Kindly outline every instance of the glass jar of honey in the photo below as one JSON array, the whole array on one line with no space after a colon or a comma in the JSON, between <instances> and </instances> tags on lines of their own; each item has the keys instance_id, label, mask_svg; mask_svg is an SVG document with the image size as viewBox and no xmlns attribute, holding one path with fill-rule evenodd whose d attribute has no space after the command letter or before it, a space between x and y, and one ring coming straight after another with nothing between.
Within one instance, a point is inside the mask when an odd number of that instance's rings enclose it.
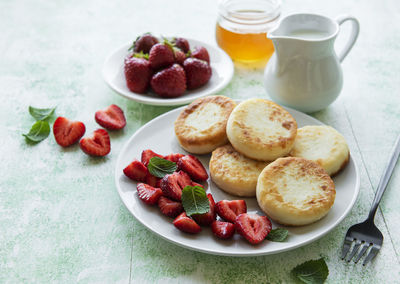
<instances>
[{"instance_id":1,"label":"glass jar of honey","mask_svg":"<svg viewBox=\"0 0 400 284\"><path fill-rule=\"evenodd\" d=\"M281 0L222 0L219 4L219 14L216 26L216 39L218 44L234 61L242 63L258 64L265 65L274 51L273 43L266 35L278 22L281 12Z\"/></svg>"}]
</instances>

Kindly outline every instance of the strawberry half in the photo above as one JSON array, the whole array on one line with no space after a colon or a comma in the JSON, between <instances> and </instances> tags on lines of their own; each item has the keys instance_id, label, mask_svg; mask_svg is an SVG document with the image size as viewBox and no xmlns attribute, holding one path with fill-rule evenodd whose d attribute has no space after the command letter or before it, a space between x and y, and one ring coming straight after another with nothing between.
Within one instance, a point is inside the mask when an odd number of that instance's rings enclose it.
<instances>
[{"instance_id":1,"label":"strawberry half","mask_svg":"<svg viewBox=\"0 0 400 284\"><path fill-rule=\"evenodd\" d=\"M121 108L114 104L112 104L107 108L103 110L100 110L95 113L95 119L98 124L103 127L110 130L118 130L124 128L126 124L126 120L124 114L124 113Z\"/></svg>"},{"instance_id":2,"label":"strawberry half","mask_svg":"<svg viewBox=\"0 0 400 284\"><path fill-rule=\"evenodd\" d=\"M196 214L192 215L192 218L200 225L204 226L208 226L215 221L216 217L215 206L215 202L211 194L210 193L206 195L209 200L209 210L207 213L201 214Z\"/></svg>"},{"instance_id":3,"label":"strawberry half","mask_svg":"<svg viewBox=\"0 0 400 284\"><path fill-rule=\"evenodd\" d=\"M196 50L192 51L192 57L205 61L209 64L210 63L210 59L209 54L206 48L201 46L199 47L195 47L195 49Z\"/></svg>"},{"instance_id":4,"label":"strawberry half","mask_svg":"<svg viewBox=\"0 0 400 284\"><path fill-rule=\"evenodd\" d=\"M71 121L64 117L58 117L55 121L53 125L53 133L56 141L60 146L65 147L69 146L79 141L80 138L84 135L85 131L85 126L82 122L78 121Z\"/></svg>"},{"instance_id":5,"label":"strawberry half","mask_svg":"<svg viewBox=\"0 0 400 284\"><path fill-rule=\"evenodd\" d=\"M147 167L148 164L151 158L156 157L164 158L163 157L163 156L156 153L149 149L145 150L143 150L141 156L141 162Z\"/></svg>"},{"instance_id":6,"label":"strawberry half","mask_svg":"<svg viewBox=\"0 0 400 284\"><path fill-rule=\"evenodd\" d=\"M175 218L177 216L182 212L183 212L184 209L181 203L176 201L174 201L164 196L161 196L158 200L158 206L160 209L161 213L169 217Z\"/></svg>"},{"instance_id":7,"label":"strawberry half","mask_svg":"<svg viewBox=\"0 0 400 284\"><path fill-rule=\"evenodd\" d=\"M161 43L157 43L151 47L149 54L149 62L154 71L161 68L166 67L174 63L175 60L173 51L171 46Z\"/></svg>"},{"instance_id":8,"label":"strawberry half","mask_svg":"<svg viewBox=\"0 0 400 284\"><path fill-rule=\"evenodd\" d=\"M225 220L229 222L234 223L236 219L237 216L243 213L247 213L247 208L246 204L244 200L231 200L233 201L226 200L222 200L218 202L217 202L215 207L216 209L217 214Z\"/></svg>"},{"instance_id":9,"label":"strawberry half","mask_svg":"<svg viewBox=\"0 0 400 284\"><path fill-rule=\"evenodd\" d=\"M147 184L146 179L147 175L149 174L147 168L139 161L135 159L128 165L128 166L123 169L124 174L129 178L135 181L142 182L146 182Z\"/></svg>"},{"instance_id":10,"label":"strawberry half","mask_svg":"<svg viewBox=\"0 0 400 284\"><path fill-rule=\"evenodd\" d=\"M187 216L185 212L182 212L173 222L174 226L180 230L187 233L194 234L199 233L201 230L201 228L194 220Z\"/></svg>"},{"instance_id":11,"label":"strawberry half","mask_svg":"<svg viewBox=\"0 0 400 284\"><path fill-rule=\"evenodd\" d=\"M157 203L159 199L162 195L162 190L159 188L153 187L147 184L142 183L138 183L140 184L137 184L137 192L139 199L140 199L145 203L149 205L153 205Z\"/></svg>"},{"instance_id":12,"label":"strawberry half","mask_svg":"<svg viewBox=\"0 0 400 284\"><path fill-rule=\"evenodd\" d=\"M185 71L186 75L187 90L188 89L195 89L200 87L206 84L210 79L212 74L212 70L209 64L205 61L195 58L187 58L183 63L183 67Z\"/></svg>"},{"instance_id":13,"label":"strawberry half","mask_svg":"<svg viewBox=\"0 0 400 284\"><path fill-rule=\"evenodd\" d=\"M268 235L272 228L270 220L266 216L262 216L255 214L250 214L244 213L237 216L235 224L235 227L238 233L242 235L248 241L252 244L257 244L263 241L267 235Z\"/></svg>"},{"instance_id":14,"label":"strawberry half","mask_svg":"<svg viewBox=\"0 0 400 284\"><path fill-rule=\"evenodd\" d=\"M220 221L214 221L211 225L212 232L213 232L215 236L221 239L228 239L232 237L234 235L235 231L235 226L233 223Z\"/></svg>"},{"instance_id":15,"label":"strawberry half","mask_svg":"<svg viewBox=\"0 0 400 284\"><path fill-rule=\"evenodd\" d=\"M172 173L174 174L168 174L163 177L160 184L162 190L164 195L172 199L177 201L181 201L182 190L185 186L190 185L191 187L192 183L192 182L190 178L185 172L181 171L177 172Z\"/></svg>"},{"instance_id":16,"label":"strawberry half","mask_svg":"<svg viewBox=\"0 0 400 284\"><path fill-rule=\"evenodd\" d=\"M147 92L153 72L150 65L149 61L144 58L139 58L134 55L125 59L124 72L127 86L129 90L133 92L142 94Z\"/></svg>"},{"instance_id":17,"label":"strawberry half","mask_svg":"<svg viewBox=\"0 0 400 284\"><path fill-rule=\"evenodd\" d=\"M178 153L177 153L173 153L168 155L163 157L165 159L173 162L178 163L179 159L184 156L186 155Z\"/></svg>"},{"instance_id":18,"label":"strawberry half","mask_svg":"<svg viewBox=\"0 0 400 284\"><path fill-rule=\"evenodd\" d=\"M93 136L81 139L80 143L80 147L84 153L85 153L91 156L104 156L108 154L110 152L111 148L110 142L110 138L107 131L103 129L98 129L93 132Z\"/></svg>"},{"instance_id":19,"label":"strawberry half","mask_svg":"<svg viewBox=\"0 0 400 284\"><path fill-rule=\"evenodd\" d=\"M184 155L186 156L180 158L178 162L178 167L181 171L182 170L188 174L193 180L198 181L205 181L208 179L208 175L206 170L202 164L195 156L189 155Z\"/></svg>"},{"instance_id":20,"label":"strawberry half","mask_svg":"<svg viewBox=\"0 0 400 284\"><path fill-rule=\"evenodd\" d=\"M167 68L163 69L152 76L150 83L152 89L156 93L162 97L171 98L181 96L186 90L186 75L184 69L178 64L173 64L172 66Z\"/></svg>"}]
</instances>

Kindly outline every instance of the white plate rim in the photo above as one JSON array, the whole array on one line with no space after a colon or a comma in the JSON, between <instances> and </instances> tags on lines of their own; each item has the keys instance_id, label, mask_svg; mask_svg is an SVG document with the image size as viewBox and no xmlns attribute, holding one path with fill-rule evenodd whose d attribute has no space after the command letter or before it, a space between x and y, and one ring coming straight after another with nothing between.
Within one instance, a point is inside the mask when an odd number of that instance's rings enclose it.
<instances>
[{"instance_id":1,"label":"white plate rim","mask_svg":"<svg viewBox=\"0 0 400 284\"><path fill-rule=\"evenodd\" d=\"M132 45L132 41L118 47L108 54L103 64L102 71L102 75L103 79L110 88L118 94L128 99L141 103L149 105L162 106L177 106L186 104L190 103L196 99L209 95L217 93L228 85L232 79L234 74L234 66L233 62L227 53L223 50L217 46L201 41L186 37L185 38L193 44L205 46L207 49L211 48L217 52L226 60L229 65L229 72L224 74L223 80L213 89L211 91L206 89L199 94L195 96L191 97L187 97L186 94L180 97L174 98L158 98L148 97L144 94L140 94L129 91L129 93L122 90L116 85L110 81L110 78L106 74L108 63L114 55L122 49L128 49ZM213 62L209 63L212 67L214 66ZM166 38L173 38L170 36L166 36Z\"/></svg>"},{"instance_id":2,"label":"white plate rim","mask_svg":"<svg viewBox=\"0 0 400 284\"><path fill-rule=\"evenodd\" d=\"M273 251L262 251L258 252L257 250L249 252L239 253L233 253L211 250L187 245L158 233L159 232L154 231L140 218L138 218L122 197L121 190L118 181L122 173L118 173L118 166L121 162L123 154L130 145L130 142L135 139L148 124L156 122L163 119L166 116L173 112L181 111L185 106L171 110L150 120L136 131L123 146L118 156L115 168L115 176L114 174L116 188L120 198L127 209L141 224L153 233L162 238L181 247L191 250L208 254L217 255L239 257L244 257L268 255L277 254L282 252L289 251L304 246L321 238L338 226L351 211L358 197L360 188L360 180L359 169L351 154L350 156L349 165L351 162L354 166L355 172L355 190L349 205L339 218L325 230L305 241L293 246L275 250ZM318 125L327 125L320 121L306 114L288 107L282 107L291 113L296 113L305 116L313 121Z\"/></svg>"}]
</instances>

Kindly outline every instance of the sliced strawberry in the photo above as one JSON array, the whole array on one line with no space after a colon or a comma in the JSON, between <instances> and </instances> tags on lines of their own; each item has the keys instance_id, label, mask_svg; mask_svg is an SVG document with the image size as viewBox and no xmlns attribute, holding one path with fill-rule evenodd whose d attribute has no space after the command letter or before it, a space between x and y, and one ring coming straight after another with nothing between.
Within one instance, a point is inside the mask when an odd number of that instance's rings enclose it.
<instances>
[{"instance_id":1,"label":"sliced strawberry","mask_svg":"<svg viewBox=\"0 0 400 284\"><path fill-rule=\"evenodd\" d=\"M186 155L178 153L174 153L163 157L165 159L173 162L178 163L179 159L184 156Z\"/></svg>"},{"instance_id":2,"label":"sliced strawberry","mask_svg":"<svg viewBox=\"0 0 400 284\"><path fill-rule=\"evenodd\" d=\"M136 159L134 159L134 161L130 163L127 167L125 167L123 171L126 176L131 179L135 181L142 182L146 182L146 178L148 174L147 168L139 161Z\"/></svg>"},{"instance_id":3,"label":"sliced strawberry","mask_svg":"<svg viewBox=\"0 0 400 284\"><path fill-rule=\"evenodd\" d=\"M205 226L209 226L216 218L215 206L215 202L211 194L207 194L207 198L209 199L209 211L206 213L202 214L198 214L192 215L193 219L200 225Z\"/></svg>"},{"instance_id":4,"label":"sliced strawberry","mask_svg":"<svg viewBox=\"0 0 400 284\"><path fill-rule=\"evenodd\" d=\"M178 167L181 171L182 170L188 174L193 180L198 181L204 181L208 179L208 175L206 170L202 164L195 156L189 155L184 155L186 156L180 158L178 162Z\"/></svg>"},{"instance_id":5,"label":"sliced strawberry","mask_svg":"<svg viewBox=\"0 0 400 284\"><path fill-rule=\"evenodd\" d=\"M103 110L100 110L95 113L95 119L98 124L103 127L110 130L118 130L124 128L126 124L126 120L124 114L124 113L121 108L114 104L112 104L107 108Z\"/></svg>"},{"instance_id":6,"label":"sliced strawberry","mask_svg":"<svg viewBox=\"0 0 400 284\"><path fill-rule=\"evenodd\" d=\"M234 235L235 231L235 226L233 223L220 221L214 221L211 225L212 233L213 231L214 235L221 239L228 239L232 237Z\"/></svg>"},{"instance_id":7,"label":"sliced strawberry","mask_svg":"<svg viewBox=\"0 0 400 284\"><path fill-rule=\"evenodd\" d=\"M148 172L146 176L145 182L149 185L155 187L160 187L160 185L161 179L156 177L152 175Z\"/></svg>"},{"instance_id":8,"label":"sliced strawberry","mask_svg":"<svg viewBox=\"0 0 400 284\"><path fill-rule=\"evenodd\" d=\"M140 184L137 184L137 193L139 198L145 203L149 205L153 205L157 203L159 199L162 195L162 190L159 188L154 187L147 184L142 183L138 183Z\"/></svg>"},{"instance_id":9,"label":"sliced strawberry","mask_svg":"<svg viewBox=\"0 0 400 284\"><path fill-rule=\"evenodd\" d=\"M236 219L235 225L236 231L248 240L252 244L257 244L263 241L267 235L268 235L272 228L270 220L266 216L262 216L255 214L251 214L243 213L238 215Z\"/></svg>"},{"instance_id":10,"label":"sliced strawberry","mask_svg":"<svg viewBox=\"0 0 400 284\"><path fill-rule=\"evenodd\" d=\"M246 204L244 200L231 200L233 201L226 200L222 200L218 202L217 202L215 207L216 209L217 214L225 220L234 223L238 215L247 212L247 208Z\"/></svg>"},{"instance_id":11,"label":"sliced strawberry","mask_svg":"<svg viewBox=\"0 0 400 284\"><path fill-rule=\"evenodd\" d=\"M164 158L163 157L163 156L156 153L149 149L145 150L143 150L141 156L141 162L147 167L148 164L151 158L156 157Z\"/></svg>"},{"instance_id":12,"label":"sliced strawberry","mask_svg":"<svg viewBox=\"0 0 400 284\"><path fill-rule=\"evenodd\" d=\"M80 143L80 147L82 151L91 156L104 156L108 154L110 152L111 148L110 142L110 138L107 131L103 129L98 129L93 132L93 136L92 137L88 137L81 139Z\"/></svg>"},{"instance_id":13,"label":"sliced strawberry","mask_svg":"<svg viewBox=\"0 0 400 284\"><path fill-rule=\"evenodd\" d=\"M158 206L163 214L169 217L175 218L177 216L184 210L182 205L180 202L174 201L164 196L161 196L158 200Z\"/></svg>"},{"instance_id":14,"label":"sliced strawberry","mask_svg":"<svg viewBox=\"0 0 400 284\"><path fill-rule=\"evenodd\" d=\"M165 175L162 179L160 185L164 195L172 199L177 201L181 201L182 190L185 186L190 185L192 185L192 182L190 178L185 172L181 171L177 172L175 172L172 174Z\"/></svg>"},{"instance_id":15,"label":"sliced strawberry","mask_svg":"<svg viewBox=\"0 0 400 284\"><path fill-rule=\"evenodd\" d=\"M187 216L185 212L182 212L173 222L174 226L180 230L187 233L194 234L199 233L201 230L201 228L194 220Z\"/></svg>"},{"instance_id":16,"label":"sliced strawberry","mask_svg":"<svg viewBox=\"0 0 400 284\"><path fill-rule=\"evenodd\" d=\"M192 186L198 186L204 189L204 186L203 185L192 181Z\"/></svg>"},{"instance_id":17,"label":"sliced strawberry","mask_svg":"<svg viewBox=\"0 0 400 284\"><path fill-rule=\"evenodd\" d=\"M85 131L85 126L82 122L78 121L71 121L64 117L58 117L55 121L53 125L53 132L56 142L61 146L66 147L78 142L80 138L84 135Z\"/></svg>"}]
</instances>

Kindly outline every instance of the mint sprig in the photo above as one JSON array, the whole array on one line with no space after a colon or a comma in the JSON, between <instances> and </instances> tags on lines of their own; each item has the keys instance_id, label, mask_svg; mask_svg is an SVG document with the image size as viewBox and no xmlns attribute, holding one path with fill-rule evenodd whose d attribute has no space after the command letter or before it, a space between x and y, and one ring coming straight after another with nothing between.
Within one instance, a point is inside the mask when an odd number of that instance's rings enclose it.
<instances>
[{"instance_id":1,"label":"mint sprig","mask_svg":"<svg viewBox=\"0 0 400 284\"><path fill-rule=\"evenodd\" d=\"M162 178L167 174L171 174L176 171L177 167L177 163L158 157L152 157L149 161L148 166L147 166L150 173L154 176L159 177L157 178Z\"/></svg>"},{"instance_id":2,"label":"mint sprig","mask_svg":"<svg viewBox=\"0 0 400 284\"><path fill-rule=\"evenodd\" d=\"M48 118L54 113L55 107L53 108L46 108L40 109L42 108L37 108L30 106L29 107L29 112L33 118L34 117L36 120L37 121L41 120L45 120Z\"/></svg>"},{"instance_id":3,"label":"mint sprig","mask_svg":"<svg viewBox=\"0 0 400 284\"><path fill-rule=\"evenodd\" d=\"M285 241L288 235L288 230L287 230L283 228L275 228L277 229L272 229L268 235L267 235L266 239L270 241L277 242L281 242Z\"/></svg>"},{"instance_id":4,"label":"mint sprig","mask_svg":"<svg viewBox=\"0 0 400 284\"><path fill-rule=\"evenodd\" d=\"M49 136L50 130L50 126L48 122L46 121L37 121L31 128L28 134L23 134L23 135L28 141L36 143L41 141L45 139Z\"/></svg>"},{"instance_id":5,"label":"mint sprig","mask_svg":"<svg viewBox=\"0 0 400 284\"><path fill-rule=\"evenodd\" d=\"M299 265L292 269L291 274L299 280L304 283L311 284L319 284L324 283L328 276L329 272L327 265L324 259L320 258L321 259L307 261Z\"/></svg>"},{"instance_id":6,"label":"mint sprig","mask_svg":"<svg viewBox=\"0 0 400 284\"><path fill-rule=\"evenodd\" d=\"M203 214L208 212L209 210L209 201L206 194L205 190L202 187L198 186L185 186L183 190L182 191L181 201L185 211L188 216L191 216L195 214Z\"/></svg>"}]
</instances>

